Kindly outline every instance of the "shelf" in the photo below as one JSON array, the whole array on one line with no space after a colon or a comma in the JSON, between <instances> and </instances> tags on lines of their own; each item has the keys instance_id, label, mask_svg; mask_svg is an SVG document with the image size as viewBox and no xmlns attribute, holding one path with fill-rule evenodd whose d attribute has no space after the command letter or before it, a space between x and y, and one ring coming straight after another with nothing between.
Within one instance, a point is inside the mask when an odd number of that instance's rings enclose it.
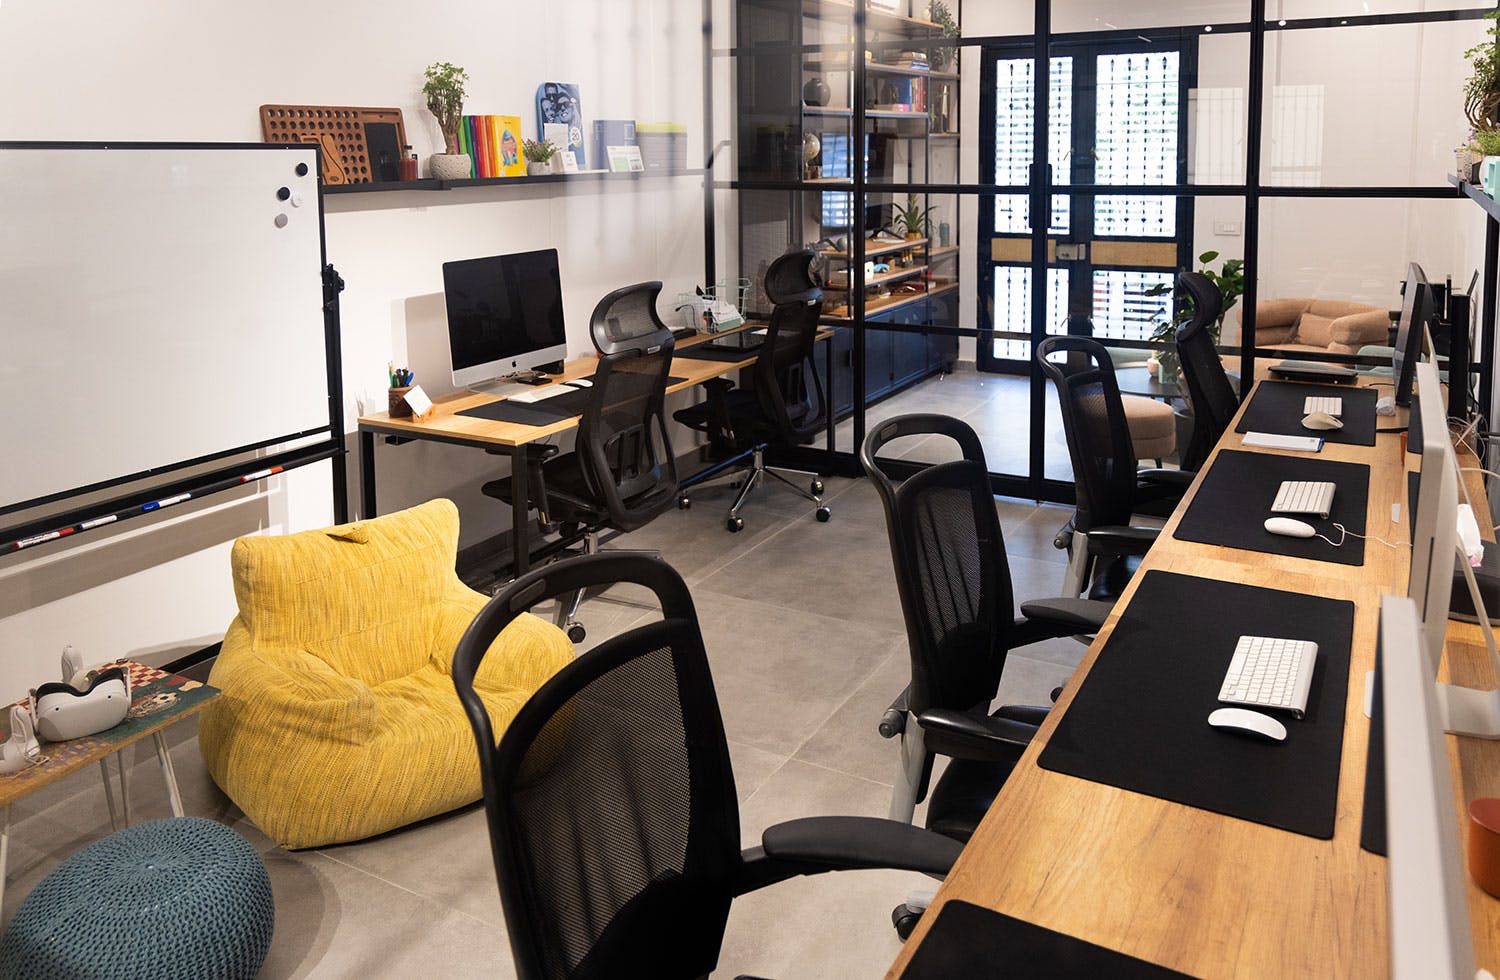
<instances>
[{"instance_id":1,"label":"shelf","mask_svg":"<svg viewBox=\"0 0 1500 980\"><path fill-rule=\"evenodd\" d=\"M864 283L864 289L877 288L882 285L911 278L926 271L928 267L924 265L919 266L912 266L867 278ZM829 284L825 288L831 291L848 292L848 287L840 287Z\"/></svg>"},{"instance_id":2,"label":"shelf","mask_svg":"<svg viewBox=\"0 0 1500 980\"><path fill-rule=\"evenodd\" d=\"M957 255L960 250L958 246L947 246L929 250L928 255L929 262L932 262L944 259Z\"/></svg>"},{"instance_id":3,"label":"shelf","mask_svg":"<svg viewBox=\"0 0 1500 980\"><path fill-rule=\"evenodd\" d=\"M899 243L887 243L874 248L868 248L864 254L867 259L895 253L912 248L921 248L929 244L929 239L925 238L909 239ZM821 254L828 258L850 258L848 252L833 251L825 251Z\"/></svg>"},{"instance_id":4,"label":"shelf","mask_svg":"<svg viewBox=\"0 0 1500 980\"><path fill-rule=\"evenodd\" d=\"M805 180L804 183L808 184L826 186L852 186L852 179L844 177L824 177L822 178L814 178Z\"/></svg>"},{"instance_id":5,"label":"shelf","mask_svg":"<svg viewBox=\"0 0 1500 980\"><path fill-rule=\"evenodd\" d=\"M864 118L895 119L927 119L928 115L927 111L907 111L866 109ZM822 107L804 106L802 110L804 115L852 118L854 110L844 107Z\"/></svg>"},{"instance_id":6,"label":"shelf","mask_svg":"<svg viewBox=\"0 0 1500 980\"><path fill-rule=\"evenodd\" d=\"M867 25L875 30L911 31L923 34L940 33L941 26L931 21L906 16L867 8ZM854 11L854 3L849 0L804 0L803 15L823 19L851 19Z\"/></svg>"},{"instance_id":7,"label":"shelf","mask_svg":"<svg viewBox=\"0 0 1500 980\"><path fill-rule=\"evenodd\" d=\"M685 176L703 176L706 171L699 169L653 173L617 173L601 171L588 171L572 174L443 180L429 178L406 182L375 182L341 185L327 185L322 188L324 194L343 194L400 191L444 191L478 187L553 184L567 182L612 181L637 181L645 179L671 178Z\"/></svg>"},{"instance_id":8,"label":"shelf","mask_svg":"<svg viewBox=\"0 0 1500 980\"><path fill-rule=\"evenodd\" d=\"M927 137L934 140L941 139L951 139L956 140L962 135L958 132L930 132Z\"/></svg>"},{"instance_id":9,"label":"shelf","mask_svg":"<svg viewBox=\"0 0 1500 980\"><path fill-rule=\"evenodd\" d=\"M1459 180L1456 175L1449 175L1447 179L1449 183L1457 188L1459 194L1466 196L1481 206L1487 213L1491 220L1500 221L1500 202L1491 198L1486 194L1481 186Z\"/></svg>"},{"instance_id":10,"label":"shelf","mask_svg":"<svg viewBox=\"0 0 1500 980\"><path fill-rule=\"evenodd\" d=\"M956 281L936 284L924 292L867 300L865 310L866 316L876 313L895 309L956 290L959 286ZM837 307L827 313L830 318L850 322L847 307Z\"/></svg>"},{"instance_id":11,"label":"shelf","mask_svg":"<svg viewBox=\"0 0 1500 980\"><path fill-rule=\"evenodd\" d=\"M934 71L927 69L917 69L893 65L889 65L866 60L865 65L867 74L875 74L908 77L915 77L957 81L959 77L956 73ZM804 71L822 74L840 73L852 71L852 66L849 62L829 63L813 61L804 64Z\"/></svg>"},{"instance_id":12,"label":"shelf","mask_svg":"<svg viewBox=\"0 0 1500 980\"><path fill-rule=\"evenodd\" d=\"M852 109L847 108L820 106L804 106L802 111L804 115L838 116L847 117L852 117Z\"/></svg>"},{"instance_id":13,"label":"shelf","mask_svg":"<svg viewBox=\"0 0 1500 980\"><path fill-rule=\"evenodd\" d=\"M926 110L886 110L866 109L865 118L898 119L921 119L925 121L929 116Z\"/></svg>"}]
</instances>

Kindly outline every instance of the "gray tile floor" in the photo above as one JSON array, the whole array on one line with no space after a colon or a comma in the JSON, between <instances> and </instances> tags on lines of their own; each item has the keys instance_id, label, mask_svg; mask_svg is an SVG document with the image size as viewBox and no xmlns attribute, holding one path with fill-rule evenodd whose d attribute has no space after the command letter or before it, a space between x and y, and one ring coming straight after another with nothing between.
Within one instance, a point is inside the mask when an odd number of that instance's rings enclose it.
<instances>
[{"instance_id":1,"label":"gray tile floor","mask_svg":"<svg viewBox=\"0 0 1500 980\"><path fill-rule=\"evenodd\" d=\"M729 490L699 488L690 511L673 511L617 544L657 549L687 578L699 611L729 736L747 845L770 823L815 814L885 815L895 766L895 747L875 733L880 713L907 681L906 646L878 499L866 481L828 479L832 522L817 524L807 503L776 489L757 490L745 512L746 530L732 536L721 527ZM264 977L449 976L513 975L481 809L478 805L373 840L303 852L284 852L260 834L206 776L190 726L180 725L172 755L189 812L221 820L247 836L264 853L277 903L276 933ZM717 976L872 977L882 974L900 948L888 914L909 890L934 886L920 875L861 871L794 880L741 899L733 907ZM100 780L81 773L15 806L4 920L37 882L69 854L109 831ZM1050 537L1068 516L1064 508L998 500L1018 599L1057 594L1065 566ZM1047 693L1070 675L1085 647L1069 639L1030 647L1009 661L1000 699L1008 703L1046 703ZM652 614L631 595L611 595L587 602L581 612L593 643ZM160 773L153 756L142 750L132 771L133 820L167 815Z\"/></svg>"}]
</instances>

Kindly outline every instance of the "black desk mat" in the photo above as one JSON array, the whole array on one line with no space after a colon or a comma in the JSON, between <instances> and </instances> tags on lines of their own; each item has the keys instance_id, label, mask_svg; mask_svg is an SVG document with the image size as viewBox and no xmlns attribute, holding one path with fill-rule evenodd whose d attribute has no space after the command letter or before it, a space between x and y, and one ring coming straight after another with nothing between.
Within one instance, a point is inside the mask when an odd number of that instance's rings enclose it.
<instances>
[{"instance_id":1,"label":"black desk mat","mask_svg":"<svg viewBox=\"0 0 1500 980\"><path fill-rule=\"evenodd\" d=\"M1321 839L1330 839L1334 831L1354 610L1351 602L1151 570L1146 576L1038 759L1042 768ZM1205 719L1221 705L1216 698L1238 639L1242 633L1311 640L1320 646L1305 717L1276 713L1289 732L1284 742L1272 742L1211 727Z\"/></svg>"},{"instance_id":2,"label":"black desk mat","mask_svg":"<svg viewBox=\"0 0 1500 980\"><path fill-rule=\"evenodd\" d=\"M1379 394L1375 389L1266 380L1256 387L1236 429L1240 434L1251 431L1275 434L1320 437L1329 443L1368 446L1376 445L1376 420L1375 407ZM1340 397L1343 401L1343 430L1312 430L1302 426L1304 399L1310 396Z\"/></svg>"},{"instance_id":3,"label":"black desk mat","mask_svg":"<svg viewBox=\"0 0 1500 980\"><path fill-rule=\"evenodd\" d=\"M1365 541L1353 535L1366 533L1369 469L1365 464L1224 449L1218 454L1173 535L1176 539L1278 555L1358 566L1364 565ZM1316 515L1273 515L1270 509L1282 481L1333 481L1337 487L1327 521ZM1350 533L1339 548L1317 537L1299 538L1275 535L1265 530L1264 523L1271 516L1286 516L1310 524L1327 537L1339 541L1339 533L1331 524L1341 523Z\"/></svg>"},{"instance_id":4,"label":"black desk mat","mask_svg":"<svg viewBox=\"0 0 1500 980\"><path fill-rule=\"evenodd\" d=\"M675 350L674 357L680 359L699 359L730 362L735 362L752 358L756 356L761 345L757 345L743 349L722 349L711 347L707 343L693 345Z\"/></svg>"},{"instance_id":5,"label":"black desk mat","mask_svg":"<svg viewBox=\"0 0 1500 980\"><path fill-rule=\"evenodd\" d=\"M551 425L561 420L581 415L587 405L591 390L587 388L579 388L538 402L525 403L504 399L469 408L455 413L464 416L532 426ZM686 381L681 377L668 376L667 385Z\"/></svg>"},{"instance_id":6,"label":"black desk mat","mask_svg":"<svg viewBox=\"0 0 1500 980\"><path fill-rule=\"evenodd\" d=\"M1045 977L1057 980L1095 980L1103 977L1148 980L1180 978L1187 975L966 902L955 900L946 902L901 976L903 980L983 980L1025 977Z\"/></svg>"}]
</instances>

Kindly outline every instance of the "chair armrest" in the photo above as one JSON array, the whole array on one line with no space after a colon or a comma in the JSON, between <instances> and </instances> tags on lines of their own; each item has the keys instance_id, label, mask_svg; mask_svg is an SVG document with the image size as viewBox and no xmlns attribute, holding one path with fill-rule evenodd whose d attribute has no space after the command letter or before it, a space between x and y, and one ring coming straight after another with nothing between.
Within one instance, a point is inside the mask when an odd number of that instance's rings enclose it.
<instances>
[{"instance_id":1,"label":"chair armrest","mask_svg":"<svg viewBox=\"0 0 1500 980\"><path fill-rule=\"evenodd\" d=\"M1051 598L1023 602L1019 608L1029 625L1033 623L1052 628L1051 636L1037 636L1032 642L1057 636L1068 636L1096 633L1105 623L1113 607L1112 603L1079 598ZM1024 645L1017 642L1011 649Z\"/></svg>"},{"instance_id":2,"label":"chair armrest","mask_svg":"<svg viewBox=\"0 0 1500 980\"><path fill-rule=\"evenodd\" d=\"M881 737L888 739L896 737L904 732L908 710L910 688L909 684L893 701L884 714L878 726Z\"/></svg>"},{"instance_id":3,"label":"chair armrest","mask_svg":"<svg viewBox=\"0 0 1500 980\"><path fill-rule=\"evenodd\" d=\"M1087 543L1088 553L1092 556L1143 556L1155 542L1159 534L1159 529L1127 526L1112 526L1091 529L1087 535Z\"/></svg>"},{"instance_id":4,"label":"chair armrest","mask_svg":"<svg viewBox=\"0 0 1500 980\"><path fill-rule=\"evenodd\" d=\"M1046 720L1050 709L1044 706L1022 705L1008 705L1000 708L995 714L999 718L1016 721L1039 727Z\"/></svg>"},{"instance_id":5,"label":"chair armrest","mask_svg":"<svg viewBox=\"0 0 1500 980\"><path fill-rule=\"evenodd\" d=\"M917 717L927 748L937 754L978 761L1013 762L1029 743L1036 731L1035 725L1010 719L998 718L951 709L930 709Z\"/></svg>"},{"instance_id":6,"label":"chair armrest","mask_svg":"<svg viewBox=\"0 0 1500 980\"><path fill-rule=\"evenodd\" d=\"M762 835L761 847L768 858L814 866L812 871L831 870L886 869L911 870L933 875L946 875L962 850L962 844L954 839L902 822L882 818L847 816L822 816L791 820L768 827Z\"/></svg>"}]
</instances>

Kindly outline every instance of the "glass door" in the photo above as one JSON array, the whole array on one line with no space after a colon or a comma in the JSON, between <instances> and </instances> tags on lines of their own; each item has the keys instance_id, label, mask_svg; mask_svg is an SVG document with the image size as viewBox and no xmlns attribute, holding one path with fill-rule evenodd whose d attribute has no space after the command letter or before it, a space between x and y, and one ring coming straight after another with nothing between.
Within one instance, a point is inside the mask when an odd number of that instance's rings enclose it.
<instances>
[{"instance_id":1,"label":"glass door","mask_svg":"<svg viewBox=\"0 0 1500 980\"><path fill-rule=\"evenodd\" d=\"M1107 193L1111 189L1186 184L1187 94L1196 74L1188 46L1175 37L1158 41L1136 36L1123 40L1052 41L1047 74L1047 158L1039 173L1034 165L1037 103L1034 49L1028 45L986 47L982 65L982 118L994 120L982 132L981 160L992 161L996 195L980 204L978 368L982 371L1021 375L1030 383L1030 453L1022 469L1039 489L1042 481L1071 481L1072 474L1055 395L1030 360L1034 345L1050 334L1085 334L1104 341L1118 367L1144 367L1154 330L1171 316L1171 289L1177 270L1190 264L1192 222L1192 198L1160 193ZM1034 260L1031 201L1045 201L1045 258ZM1044 302L1034 304L1033 287L1040 282L1046 291Z\"/></svg>"}]
</instances>

